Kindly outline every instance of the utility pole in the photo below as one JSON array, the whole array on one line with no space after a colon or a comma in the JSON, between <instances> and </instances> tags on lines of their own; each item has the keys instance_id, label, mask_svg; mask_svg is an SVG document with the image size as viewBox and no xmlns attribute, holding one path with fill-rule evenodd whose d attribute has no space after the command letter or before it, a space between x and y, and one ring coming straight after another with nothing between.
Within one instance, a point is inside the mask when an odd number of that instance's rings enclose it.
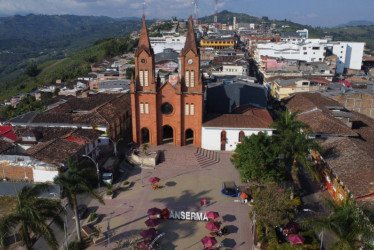
<instances>
[{"instance_id":1,"label":"utility pole","mask_svg":"<svg viewBox=\"0 0 374 250\"><path fill-rule=\"evenodd\" d=\"M217 27L218 19L218 0L215 0L215 6L214 19L214 23L215 27Z\"/></svg>"},{"instance_id":2,"label":"utility pole","mask_svg":"<svg viewBox=\"0 0 374 250\"><path fill-rule=\"evenodd\" d=\"M198 0L193 0L193 2L192 2L194 6L194 10L193 23L196 28L198 21Z\"/></svg>"}]
</instances>

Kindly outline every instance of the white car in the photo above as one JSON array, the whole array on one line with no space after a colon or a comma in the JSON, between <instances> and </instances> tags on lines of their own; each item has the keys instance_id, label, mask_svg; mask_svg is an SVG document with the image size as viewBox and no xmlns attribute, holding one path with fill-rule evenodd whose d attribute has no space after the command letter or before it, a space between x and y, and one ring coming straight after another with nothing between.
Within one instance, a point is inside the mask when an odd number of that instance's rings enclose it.
<instances>
[{"instance_id":1,"label":"white car","mask_svg":"<svg viewBox=\"0 0 374 250\"><path fill-rule=\"evenodd\" d=\"M102 179L104 183L112 185L113 181L113 174L111 173L103 173L102 178Z\"/></svg>"}]
</instances>

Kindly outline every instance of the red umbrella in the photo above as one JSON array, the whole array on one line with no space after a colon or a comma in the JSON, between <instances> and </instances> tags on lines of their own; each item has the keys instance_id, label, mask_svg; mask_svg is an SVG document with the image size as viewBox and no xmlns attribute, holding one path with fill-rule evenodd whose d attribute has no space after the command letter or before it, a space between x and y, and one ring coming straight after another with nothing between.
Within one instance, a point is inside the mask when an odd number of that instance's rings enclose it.
<instances>
[{"instance_id":1,"label":"red umbrella","mask_svg":"<svg viewBox=\"0 0 374 250\"><path fill-rule=\"evenodd\" d=\"M215 219L219 217L219 214L220 213L211 211L206 214L207 218L215 220L213 219Z\"/></svg>"},{"instance_id":2,"label":"red umbrella","mask_svg":"<svg viewBox=\"0 0 374 250\"><path fill-rule=\"evenodd\" d=\"M150 228L150 229L142 231L140 234L143 238L151 238L155 237L157 233L155 228Z\"/></svg>"},{"instance_id":3,"label":"red umbrella","mask_svg":"<svg viewBox=\"0 0 374 250\"><path fill-rule=\"evenodd\" d=\"M216 231L220 229L220 224L219 224L216 222L208 222L205 227L207 229L211 231Z\"/></svg>"},{"instance_id":4,"label":"red umbrella","mask_svg":"<svg viewBox=\"0 0 374 250\"><path fill-rule=\"evenodd\" d=\"M137 243L137 247L140 249L144 250L148 250L150 249L149 244L151 244L147 241L144 241Z\"/></svg>"},{"instance_id":5,"label":"red umbrella","mask_svg":"<svg viewBox=\"0 0 374 250\"><path fill-rule=\"evenodd\" d=\"M201 241L205 247L210 247L214 246L217 242L217 240L213 237L206 236L202 239L201 240Z\"/></svg>"},{"instance_id":6,"label":"red umbrella","mask_svg":"<svg viewBox=\"0 0 374 250\"><path fill-rule=\"evenodd\" d=\"M149 219L145 221L145 224L149 227L154 227L158 225L158 223L159 225L161 221L158 219Z\"/></svg>"},{"instance_id":7,"label":"red umbrella","mask_svg":"<svg viewBox=\"0 0 374 250\"><path fill-rule=\"evenodd\" d=\"M149 182L154 183L156 183L160 181L160 178L156 177L151 177L150 179L149 177Z\"/></svg>"},{"instance_id":8,"label":"red umbrella","mask_svg":"<svg viewBox=\"0 0 374 250\"><path fill-rule=\"evenodd\" d=\"M293 244L303 244L305 239L301 236L298 234L291 234L288 236L288 240Z\"/></svg>"},{"instance_id":9,"label":"red umbrella","mask_svg":"<svg viewBox=\"0 0 374 250\"><path fill-rule=\"evenodd\" d=\"M164 219L168 219L169 215L170 215L170 211L166 208L164 208L161 213L161 217Z\"/></svg>"},{"instance_id":10,"label":"red umbrella","mask_svg":"<svg viewBox=\"0 0 374 250\"><path fill-rule=\"evenodd\" d=\"M154 207L150 209L147 211L148 216L149 215L154 215L161 214L162 210L158 208Z\"/></svg>"}]
</instances>

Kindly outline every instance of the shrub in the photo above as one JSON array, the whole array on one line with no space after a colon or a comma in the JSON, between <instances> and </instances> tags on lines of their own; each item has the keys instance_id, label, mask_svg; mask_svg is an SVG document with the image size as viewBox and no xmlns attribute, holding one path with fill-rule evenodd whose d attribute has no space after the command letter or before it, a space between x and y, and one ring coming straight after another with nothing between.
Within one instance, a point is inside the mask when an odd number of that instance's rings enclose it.
<instances>
[{"instance_id":1,"label":"shrub","mask_svg":"<svg viewBox=\"0 0 374 250\"><path fill-rule=\"evenodd\" d=\"M110 196L111 194L112 196L112 191L111 190L107 190L106 195Z\"/></svg>"},{"instance_id":2,"label":"shrub","mask_svg":"<svg viewBox=\"0 0 374 250\"><path fill-rule=\"evenodd\" d=\"M129 181L124 181L123 184L125 186L129 184Z\"/></svg>"},{"instance_id":3,"label":"shrub","mask_svg":"<svg viewBox=\"0 0 374 250\"><path fill-rule=\"evenodd\" d=\"M70 242L68 246L68 249L71 250L83 250L84 248L83 244L81 242L77 241L72 241L74 242Z\"/></svg>"},{"instance_id":4,"label":"shrub","mask_svg":"<svg viewBox=\"0 0 374 250\"><path fill-rule=\"evenodd\" d=\"M89 215L88 222L91 222L95 220L97 216L98 215L94 212L93 212Z\"/></svg>"}]
</instances>

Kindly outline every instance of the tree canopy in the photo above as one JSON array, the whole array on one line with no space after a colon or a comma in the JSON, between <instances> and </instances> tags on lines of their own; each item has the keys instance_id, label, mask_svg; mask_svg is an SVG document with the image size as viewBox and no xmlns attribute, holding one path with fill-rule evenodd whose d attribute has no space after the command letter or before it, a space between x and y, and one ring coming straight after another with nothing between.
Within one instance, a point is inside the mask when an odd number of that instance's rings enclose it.
<instances>
[{"instance_id":1,"label":"tree canopy","mask_svg":"<svg viewBox=\"0 0 374 250\"><path fill-rule=\"evenodd\" d=\"M234 154L231 160L234 165L239 170L243 182L252 181L257 181L260 183L269 182L267 181L278 182L285 180L285 170L283 164L279 162L277 149L272 142L271 137L265 133L259 133L258 135L254 134L249 137L244 137L243 141L239 144L238 144Z\"/></svg>"}]
</instances>

